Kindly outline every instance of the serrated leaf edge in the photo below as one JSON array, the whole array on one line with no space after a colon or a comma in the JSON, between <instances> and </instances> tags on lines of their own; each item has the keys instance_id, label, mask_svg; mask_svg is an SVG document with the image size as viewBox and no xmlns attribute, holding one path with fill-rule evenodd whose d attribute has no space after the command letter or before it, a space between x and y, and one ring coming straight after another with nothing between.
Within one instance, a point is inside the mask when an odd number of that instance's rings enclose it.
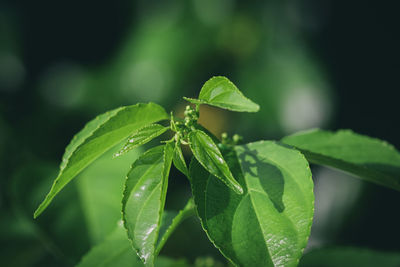
<instances>
[{"instance_id":1,"label":"serrated leaf edge","mask_svg":"<svg viewBox=\"0 0 400 267\"><path fill-rule=\"evenodd\" d=\"M184 159L181 147L180 148L180 144L176 143L175 144L173 152L173 163L176 168L177 169L182 173L189 179L189 173L187 165L185 160ZM183 167L184 171L180 170L177 166L179 164L176 164L174 159L176 158L175 155L177 152L178 156L179 163L180 162L182 162ZM176 150L176 153L175 152Z\"/></svg>"},{"instance_id":2,"label":"serrated leaf edge","mask_svg":"<svg viewBox=\"0 0 400 267\"><path fill-rule=\"evenodd\" d=\"M149 150L148 150L141 155L132 165L126 176L124 185L122 203L122 210L121 210L123 225L129 241L130 241L132 247L143 264L147 265L143 260L140 254L140 250L135 247L128 231L128 228L126 224L125 214L124 209L125 211L126 202L129 197L129 193L126 186L129 175L132 169L138 165L135 163L143 157L150 155L148 154L153 154L158 153L152 151L155 147ZM159 147L163 147L163 158L162 179L165 180L161 186L162 194L161 192L161 197L164 197L164 200L160 199L160 207L163 201L164 203L163 207L160 208L159 215L156 232L156 239L155 237L156 242L153 244L154 252L156 251L156 247L160 228L160 224L164 210L166 193L167 191L169 171L165 177L164 176L165 169L166 165L172 166L170 164L166 164L166 152L165 154L166 145L161 145L157 147ZM165 182L165 194L163 194L163 186ZM154 266L154 260L153 263ZM171 162L172 164L172 159Z\"/></svg>"},{"instance_id":3,"label":"serrated leaf edge","mask_svg":"<svg viewBox=\"0 0 400 267\"><path fill-rule=\"evenodd\" d=\"M207 82L213 80L211 79L220 78L224 80L225 81L219 81L219 83L226 81L227 82L231 85L232 85L235 91L236 92L245 99L255 106L255 110L253 111L244 111L247 112L258 112L260 108L260 106L256 103L251 100L244 95L233 82L226 77L224 76L214 76L207 80L206 82L201 89L199 95L199 100L209 102L203 99L200 99L200 95L204 86ZM226 106L226 104L219 102L215 102L219 104L217 105L224 106L224 108L232 111L236 111ZM239 105L241 104L237 105L237 106L246 108L245 107L247 106ZM209 104L208 102L207 104ZM210 105L212 105L211 103Z\"/></svg>"},{"instance_id":4,"label":"serrated leaf edge","mask_svg":"<svg viewBox=\"0 0 400 267\"><path fill-rule=\"evenodd\" d=\"M307 237L304 241L304 243L300 248L301 253L300 257L296 260L296 267L301 259L301 255L303 255L304 250L307 245L311 232L311 228L312 226L315 209L315 202L314 187L314 183L312 179L312 174L309 163L305 156L300 151L295 148L291 147L287 147L287 145L275 140L262 140L260 141L247 143L246 146L260 143L271 142L278 145L282 145L287 148L293 150L291 151L296 152L305 163L306 164L305 168L309 174L310 175L306 178L310 181L311 186L312 204L311 219L308 223L307 230ZM270 159L267 160L273 161L276 165L280 166L276 162ZM304 192L305 194L311 192ZM242 168L241 164L239 168ZM294 179L296 183L298 182ZM242 172L243 174L243 170L241 170ZM246 186L247 188L247 183Z\"/></svg>"},{"instance_id":5,"label":"serrated leaf edge","mask_svg":"<svg viewBox=\"0 0 400 267\"><path fill-rule=\"evenodd\" d=\"M214 241L211 237L208 231L205 227L206 223L201 216L198 215L198 206L196 201L193 202L196 208L195 208L197 216L199 219L201 223L201 226L203 230L206 234L209 240L214 246L214 247L218 249L223 256L231 262L234 266L238 266L231 258L226 255L225 254L222 250ZM195 157L193 156L191 161L189 165L189 172L195 162L197 162L199 163ZM193 185L191 182L191 186L192 192L194 191ZM210 173L208 173L208 179L209 181L209 177L213 175ZM196 197L193 193L193 195L194 201L196 198ZM203 193L206 194L206 192Z\"/></svg>"},{"instance_id":6,"label":"serrated leaf edge","mask_svg":"<svg viewBox=\"0 0 400 267\"><path fill-rule=\"evenodd\" d=\"M239 183L233 176L228 165L228 170L232 177L236 182L239 186L239 188L236 188L234 185L230 184L229 180L225 177L221 177L220 175L217 175L211 174L217 177L219 179L232 190L236 193L240 194L240 195L244 193L244 191L242 187ZM206 136L211 140L214 147L218 150L221 155L221 157L226 165L227 165L226 161L225 160L222 155L222 154L217 145L213 142L212 138L207 135L207 134L200 130L195 130L202 133ZM195 156L196 160L203 166L203 168L209 172L207 166L206 168L205 164L198 160ZM189 143L188 141L190 148L192 145L192 143L189 137ZM193 134L196 132L194 131L193 131L188 134ZM233 186L237 191L237 192L232 188ZM195 154L193 152L193 155L195 155Z\"/></svg>"},{"instance_id":7,"label":"serrated leaf edge","mask_svg":"<svg viewBox=\"0 0 400 267\"><path fill-rule=\"evenodd\" d=\"M155 152L151 149L146 151L141 155L132 163L131 167L126 176L125 179L122 197L121 205L122 207L121 212L123 225L128 239L132 247L136 254L143 264L145 264L140 254L140 251L135 247L128 231L127 221L126 220L125 216L125 212L126 203L129 197L130 192L128 192L127 183L127 182L129 178L129 174L131 173L132 169L136 167L138 163L138 161L144 157L148 156L150 154L155 154L158 152Z\"/></svg>"},{"instance_id":8,"label":"serrated leaf edge","mask_svg":"<svg viewBox=\"0 0 400 267\"><path fill-rule=\"evenodd\" d=\"M127 138L128 140L124 145L122 149L121 149L113 155L114 158L117 157L121 156L127 153L133 149L138 147L149 142L154 139L166 132L169 128L156 123L152 123L152 124L147 125L135 131ZM156 131L152 134L145 138L140 142L134 145L133 145L127 149L123 149L129 144L129 139L133 138L134 135L142 131L147 128L152 127L157 125L163 127Z\"/></svg>"}]
</instances>

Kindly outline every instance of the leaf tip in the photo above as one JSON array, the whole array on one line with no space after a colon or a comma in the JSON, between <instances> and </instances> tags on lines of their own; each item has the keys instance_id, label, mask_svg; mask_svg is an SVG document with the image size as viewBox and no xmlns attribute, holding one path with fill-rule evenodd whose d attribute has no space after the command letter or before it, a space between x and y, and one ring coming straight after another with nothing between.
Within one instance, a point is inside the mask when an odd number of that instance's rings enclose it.
<instances>
[{"instance_id":1,"label":"leaf tip","mask_svg":"<svg viewBox=\"0 0 400 267\"><path fill-rule=\"evenodd\" d=\"M242 187L239 185L235 185L234 188L234 192L238 194L239 195L243 195L244 191Z\"/></svg>"},{"instance_id":2,"label":"leaf tip","mask_svg":"<svg viewBox=\"0 0 400 267\"><path fill-rule=\"evenodd\" d=\"M254 111L252 112L258 112L260 109L260 105L256 103L252 102L254 103L254 110L253 108Z\"/></svg>"},{"instance_id":3,"label":"leaf tip","mask_svg":"<svg viewBox=\"0 0 400 267\"><path fill-rule=\"evenodd\" d=\"M43 211L43 210L40 205L35 211L33 215L33 218L36 219L38 218Z\"/></svg>"},{"instance_id":4,"label":"leaf tip","mask_svg":"<svg viewBox=\"0 0 400 267\"><path fill-rule=\"evenodd\" d=\"M54 197L54 194L52 195L49 193L35 211L33 217L35 219L41 215L46 208L47 208Z\"/></svg>"}]
</instances>

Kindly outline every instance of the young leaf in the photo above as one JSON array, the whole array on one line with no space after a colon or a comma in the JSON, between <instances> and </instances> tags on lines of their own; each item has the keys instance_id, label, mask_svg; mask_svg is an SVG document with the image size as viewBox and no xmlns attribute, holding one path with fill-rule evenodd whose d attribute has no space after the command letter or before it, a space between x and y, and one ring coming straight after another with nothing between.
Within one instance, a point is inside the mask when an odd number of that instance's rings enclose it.
<instances>
[{"instance_id":1,"label":"young leaf","mask_svg":"<svg viewBox=\"0 0 400 267\"><path fill-rule=\"evenodd\" d=\"M165 211L163 215L160 232L159 233L159 240L157 244L156 255L160 254L159 253L170 236L175 230L179 225L181 223L186 219L193 215L194 215L195 211L194 210L195 206L194 205L193 199L189 199L189 200L183 209L182 208L179 212Z\"/></svg>"},{"instance_id":2,"label":"young leaf","mask_svg":"<svg viewBox=\"0 0 400 267\"><path fill-rule=\"evenodd\" d=\"M50 203L57 193L88 165L109 149L128 137L130 133L144 126L161 120L168 119L168 115L162 107L152 102L147 104L138 104L119 108L101 115L89 123L82 131L77 134L68 146L63 157L63 161L60 166L60 171L44 201L40 205L34 214L35 218L41 214Z\"/></svg>"},{"instance_id":3,"label":"young leaf","mask_svg":"<svg viewBox=\"0 0 400 267\"><path fill-rule=\"evenodd\" d=\"M384 141L357 134L349 130L342 130L335 132L323 131L315 128L314 130L302 132L283 138L282 142L293 146L301 151L311 163L323 165L340 169L353 174L371 182L391 188L395 189L400 191L400 153L392 146Z\"/></svg>"},{"instance_id":4,"label":"young leaf","mask_svg":"<svg viewBox=\"0 0 400 267\"><path fill-rule=\"evenodd\" d=\"M165 127L159 124L150 124L136 131L129 137L127 142L122 149L118 152L114 154L114 157L118 157L128 152L134 148L144 144L159 136L169 129L168 127Z\"/></svg>"},{"instance_id":5,"label":"young leaf","mask_svg":"<svg viewBox=\"0 0 400 267\"><path fill-rule=\"evenodd\" d=\"M158 239L156 247L157 247L155 254L156 258L158 254L157 252L160 245L161 240L166 238L167 237L166 234L170 227L174 219L178 214L179 213L178 211L170 210L164 210L162 215L160 228L159 230Z\"/></svg>"},{"instance_id":6,"label":"young leaf","mask_svg":"<svg viewBox=\"0 0 400 267\"><path fill-rule=\"evenodd\" d=\"M224 151L224 155L230 168L237 176L244 187L245 193L241 195L236 194L226 188L221 181L208 173L197 161L192 160L190 167L190 173L192 180L192 189L195 203L203 227L210 239L223 255L239 266L267 266L295 266L298 262L306 245L312 223L314 207L313 184L308 163L302 154L295 150L271 141L262 141L235 147L231 150Z\"/></svg>"},{"instance_id":7,"label":"young leaf","mask_svg":"<svg viewBox=\"0 0 400 267\"><path fill-rule=\"evenodd\" d=\"M176 143L175 144L175 145L173 153L173 162L175 167L180 171L187 177L189 178L189 175L186 163L182 152L180 144Z\"/></svg>"},{"instance_id":8,"label":"young leaf","mask_svg":"<svg viewBox=\"0 0 400 267\"><path fill-rule=\"evenodd\" d=\"M243 189L240 184L236 181L231 172L220 151L216 145L208 135L203 132L199 130L194 130L189 133L189 145L195 157L204 168L209 172L217 177L235 192L238 194L243 194Z\"/></svg>"},{"instance_id":9,"label":"young leaf","mask_svg":"<svg viewBox=\"0 0 400 267\"><path fill-rule=\"evenodd\" d=\"M153 266L155 253L155 248L158 238L165 201L169 172L172 161L172 157L173 149L172 144L168 143L166 145L156 147L151 149L146 152L134 162L126 180L122 204L122 208L124 225L127 230L128 236L139 256L146 266Z\"/></svg>"},{"instance_id":10,"label":"young leaf","mask_svg":"<svg viewBox=\"0 0 400 267\"><path fill-rule=\"evenodd\" d=\"M301 260L299 266L306 267L318 267L322 266L327 267L347 266L350 267L354 266L373 267L379 266L392 267L396 267L400 266L400 252L384 252L361 248L343 247L318 249L305 254Z\"/></svg>"},{"instance_id":11,"label":"young leaf","mask_svg":"<svg viewBox=\"0 0 400 267\"><path fill-rule=\"evenodd\" d=\"M222 76L216 76L208 80L203 86L200 92L198 99L184 98L188 101L195 104L206 104L234 111L243 112L257 112L260 106L244 96L240 90L228 79Z\"/></svg>"}]
</instances>

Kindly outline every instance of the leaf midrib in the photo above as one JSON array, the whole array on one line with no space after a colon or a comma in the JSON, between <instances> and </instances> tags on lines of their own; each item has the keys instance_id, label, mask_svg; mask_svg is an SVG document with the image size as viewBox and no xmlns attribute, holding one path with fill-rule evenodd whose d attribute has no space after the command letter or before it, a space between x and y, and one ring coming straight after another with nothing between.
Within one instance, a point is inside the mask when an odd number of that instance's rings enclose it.
<instances>
[{"instance_id":1,"label":"leaf midrib","mask_svg":"<svg viewBox=\"0 0 400 267\"><path fill-rule=\"evenodd\" d=\"M254 191L262 194L268 197L266 198L270 198L269 197L264 191L263 193L258 190L249 187L248 183L243 171L241 163L240 165L239 163L244 180L246 185L247 191L246 195L248 195L255 214L257 218L258 224L263 234L263 239L264 239L267 250L271 258L271 261L274 262L270 251L269 250L268 242L266 241L264 237L267 235L264 230L260 223L260 218L256 208L256 206L253 199L251 194L249 194L249 191ZM264 156L260 155L254 155L250 150L249 154L250 153L255 156L271 162L282 169L288 174L289 174L291 178L295 183L300 190L301 188L301 192L303 199L307 199L305 197L305 192L303 192L303 188L300 187L299 184L295 178L294 180L294 175L285 167L270 158L265 158ZM292 219L285 214L287 213L283 213L284 217L289 221L290 221L292 225L297 225L291 220ZM297 232L298 232L297 228L293 229ZM240 200L243 201L244 197ZM236 154L236 149L235 152ZM236 209L235 212L236 214Z\"/></svg>"},{"instance_id":2,"label":"leaf midrib","mask_svg":"<svg viewBox=\"0 0 400 267\"><path fill-rule=\"evenodd\" d=\"M203 228L205 227L206 233L212 243L221 253L223 255L230 261L233 263L234 263L230 256L226 255L224 251L222 250L220 246L215 243L211 237L211 233L208 231L207 216L207 193L210 180L215 176L209 173L208 178L206 182L204 194L204 216L205 216L204 220L203 220L200 215L200 219L203 225L204 225ZM236 255L232 255L236 258L237 258ZM245 196L243 195L242 195L243 197Z\"/></svg>"},{"instance_id":3,"label":"leaf midrib","mask_svg":"<svg viewBox=\"0 0 400 267\"><path fill-rule=\"evenodd\" d=\"M248 189L246 194L240 201L235 210L235 214L236 214L237 210L241 203L245 198L247 196L249 197L251 205L252 205L253 209L254 212L257 219L257 225L258 225L260 230L263 234L263 236L264 244L272 262L274 262L270 251L269 248L267 240L265 238L267 235L264 230L260 223L260 218L256 208L253 200L250 194L249 195L249 190L251 190L251 189L248 185L248 183L243 171L242 166L243 165L239 164L243 177L243 179L246 185L247 190Z\"/></svg>"}]
</instances>

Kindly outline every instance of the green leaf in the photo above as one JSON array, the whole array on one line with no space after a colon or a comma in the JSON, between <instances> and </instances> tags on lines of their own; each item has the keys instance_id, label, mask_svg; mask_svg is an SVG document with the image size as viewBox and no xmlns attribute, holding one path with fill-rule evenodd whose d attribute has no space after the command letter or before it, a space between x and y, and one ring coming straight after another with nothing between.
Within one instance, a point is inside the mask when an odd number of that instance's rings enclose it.
<instances>
[{"instance_id":1,"label":"green leaf","mask_svg":"<svg viewBox=\"0 0 400 267\"><path fill-rule=\"evenodd\" d=\"M46 197L35 212L34 218L38 217L46 208L51 202L55 195L79 173L97 158L105 152L129 136L134 131L144 126L161 120L168 119L168 115L162 107L152 102L147 104L139 104L116 109L101 115L87 124L85 128L75 136L71 142L67 147L61 164L59 173Z\"/></svg>"},{"instance_id":2,"label":"green leaf","mask_svg":"<svg viewBox=\"0 0 400 267\"><path fill-rule=\"evenodd\" d=\"M173 153L173 162L175 167L187 177L189 178L189 175L187 166L182 152L181 147L179 143L175 143L175 145Z\"/></svg>"},{"instance_id":3,"label":"green leaf","mask_svg":"<svg viewBox=\"0 0 400 267\"><path fill-rule=\"evenodd\" d=\"M381 140L357 134L349 130L342 130L335 132L324 131L317 129L302 132L283 138L282 142L293 146L301 151L311 163L323 165L340 169L360 177L368 181L391 188L395 189L400 191L400 153L391 145Z\"/></svg>"},{"instance_id":4,"label":"green leaf","mask_svg":"<svg viewBox=\"0 0 400 267\"><path fill-rule=\"evenodd\" d=\"M131 245L127 237L126 232L122 225L119 225L105 240L98 245L94 247L84 256L77 266L78 267L112 267L116 266L121 267L140 267L144 265L136 254L132 249ZM162 267L189 266L185 260L176 260L161 256L155 260L155 267Z\"/></svg>"},{"instance_id":5,"label":"green leaf","mask_svg":"<svg viewBox=\"0 0 400 267\"><path fill-rule=\"evenodd\" d=\"M241 194L243 193L243 189L240 184L236 181L231 172L220 151L216 145L213 141L208 135L203 132L199 130L193 130L188 135L189 141L189 145L195 157L204 168L209 172L217 177L236 193Z\"/></svg>"},{"instance_id":6,"label":"green leaf","mask_svg":"<svg viewBox=\"0 0 400 267\"><path fill-rule=\"evenodd\" d=\"M76 134L71 141L67 146L60 165L60 170L64 169L71 155L78 147L80 145L101 125L103 124L117 113L123 108L121 107L112 110L99 115L95 118L90 121L85 125L83 129Z\"/></svg>"},{"instance_id":7,"label":"green leaf","mask_svg":"<svg viewBox=\"0 0 400 267\"><path fill-rule=\"evenodd\" d=\"M172 144L168 144L150 149L146 152L134 162L126 180L122 204L123 206L122 210L123 214L124 225L127 230L128 236L131 241L133 246L146 266L153 266L155 253L155 248L158 238L165 201L166 193L168 182L168 176L172 160L173 149Z\"/></svg>"},{"instance_id":8,"label":"green leaf","mask_svg":"<svg viewBox=\"0 0 400 267\"><path fill-rule=\"evenodd\" d=\"M114 154L114 157L118 157L141 145L145 144L155 138L159 136L169 129L169 127L165 127L159 124L150 124L136 131L129 137L127 142L120 151Z\"/></svg>"},{"instance_id":9,"label":"green leaf","mask_svg":"<svg viewBox=\"0 0 400 267\"><path fill-rule=\"evenodd\" d=\"M257 112L260 106L244 96L240 90L228 79L222 76L216 76L208 80L203 86L200 92L198 99L184 98L188 101L195 104L206 104L234 111L243 112Z\"/></svg>"},{"instance_id":10,"label":"green leaf","mask_svg":"<svg viewBox=\"0 0 400 267\"><path fill-rule=\"evenodd\" d=\"M400 266L400 253L396 252L383 252L360 248L343 247L318 249L305 254L301 260L299 266L308 267L335 267L339 266L344 267L352 267L356 266L371 267L381 266L388 267L396 267Z\"/></svg>"},{"instance_id":11,"label":"green leaf","mask_svg":"<svg viewBox=\"0 0 400 267\"><path fill-rule=\"evenodd\" d=\"M224 151L224 155L232 171L236 174L246 193L239 195L226 188L220 180L206 172L197 161L192 160L190 167L193 196L202 225L209 238L223 255L239 266L295 266L298 262L307 243L313 218L314 205L313 184L308 163L302 154L295 150L271 141L262 141L241 146L237 146L230 150Z\"/></svg>"}]
</instances>

